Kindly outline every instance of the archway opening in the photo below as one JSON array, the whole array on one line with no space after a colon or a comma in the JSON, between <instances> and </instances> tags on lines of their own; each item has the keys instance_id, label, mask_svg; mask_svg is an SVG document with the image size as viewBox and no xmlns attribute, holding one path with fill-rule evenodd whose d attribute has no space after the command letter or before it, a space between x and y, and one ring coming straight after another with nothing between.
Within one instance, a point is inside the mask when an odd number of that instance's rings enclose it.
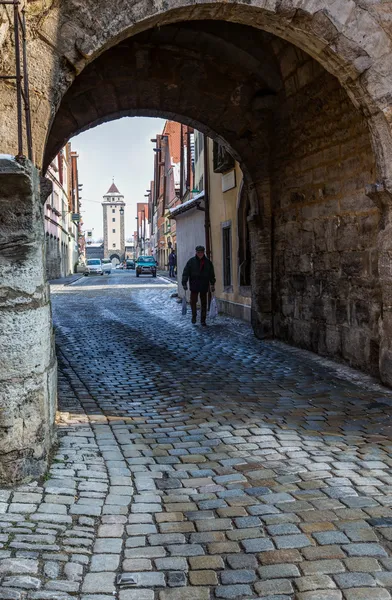
<instances>
[{"instance_id":1,"label":"archway opening","mask_svg":"<svg viewBox=\"0 0 392 600\"><path fill-rule=\"evenodd\" d=\"M253 322L256 333L264 338L274 334L284 340L320 353L340 358L373 373L378 371L378 322L380 307L380 292L374 262L377 244L378 210L365 193L365 184L376 180L376 164L366 120L354 106L338 81L303 50L269 33L244 25L219 21L193 21L170 24L134 35L109 48L83 69L64 96L57 112L47 141L45 162L72 135L104 121L127 115L167 116L191 125L220 142L240 164L246 188L246 204L242 206L241 227L244 231L241 253L243 270L238 276L243 284L251 280Z\"/></svg>"},{"instance_id":2,"label":"archway opening","mask_svg":"<svg viewBox=\"0 0 392 600\"><path fill-rule=\"evenodd\" d=\"M239 3L195 5L185 1L169 12L164 2L159 9L154 3L138 4L119 14L115 24L106 4L87 0L80 11L68 0L33 21L32 50L36 59L30 76L35 95L33 120L38 164L44 154L44 168L69 138L90 127L123 116L163 116L193 126L221 144L240 163L249 204L246 213L251 259L252 321L256 334L263 338L274 335L286 341L347 362L377 375L380 361L383 379L392 382L392 355L387 326L392 320L389 302L383 301L380 287L384 284L384 298L389 298L388 239L390 219L379 217L390 199L390 191L374 184L369 199L364 188L381 178L385 185L391 172L390 135L386 119L390 104L389 78L377 75L390 63L390 43L374 15L362 26L357 10L363 8L350 6L355 15L335 14L332 3L313 12L300 1L269 3L267 9ZM23 245L23 253L7 253L7 260L16 271L10 286L35 288L34 306L44 305L42 321L29 319L29 330L45 336L40 360L46 375L54 372L50 342L50 311L43 287L41 235L31 228L27 237L15 236L15 204L27 216L24 221L37 223L39 210L31 193L25 207L10 191L17 177L24 178L23 194L28 195L27 174L12 172L3 186L5 231ZM31 343L13 353L12 345L25 325L20 321L21 305L15 299L15 316L7 331L8 379L14 376L13 356L18 356L18 372L31 379ZM233 228L225 201L216 208L228 241ZM41 397L49 397L40 371L40 392L35 394L37 406ZM36 263L35 280L24 264L30 256ZM10 127L8 102L0 133ZM4 152L10 152L15 146L6 131ZM379 256L380 239L383 245L384 261ZM222 182L227 194L230 181ZM369 40L378 40L371 50ZM387 323L382 331L381 318Z\"/></svg>"}]
</instances>

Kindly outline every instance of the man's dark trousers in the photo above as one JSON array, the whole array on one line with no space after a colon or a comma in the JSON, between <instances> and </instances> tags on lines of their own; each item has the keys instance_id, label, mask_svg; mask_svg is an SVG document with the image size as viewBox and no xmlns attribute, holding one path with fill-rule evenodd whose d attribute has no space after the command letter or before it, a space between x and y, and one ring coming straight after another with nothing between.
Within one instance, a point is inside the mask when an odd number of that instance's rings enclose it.
<instances>
[{"instance_id":1,"label":"man's dark trousers","mask_svg":"<svg viewBox=\"0 0 392 600\"><path fill-rule=\"evenodd\" d=\"M192 320L196 322L197 310L197 301L200 293L201 313L201 323L206 323L207 307L207 292L195 292L191 291L190 299L192 314Z\"/></svg>"}]
</instances>

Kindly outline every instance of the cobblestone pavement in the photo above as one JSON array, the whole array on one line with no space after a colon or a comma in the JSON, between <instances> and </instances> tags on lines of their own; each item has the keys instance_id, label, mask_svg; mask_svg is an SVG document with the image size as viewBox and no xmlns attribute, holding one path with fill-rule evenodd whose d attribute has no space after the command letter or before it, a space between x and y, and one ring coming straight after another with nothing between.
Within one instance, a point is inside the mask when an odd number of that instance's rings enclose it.
<instances>
[{"instance_id":1,"label":"cobblestone pavement","mask_svg":"<svg viewBox=\"0 0 392 600\"><path fill-rule=\"evenodd\" d=\"M206 329L191 325L189 315L182 317L180 307L170 296L174 289L162 280L135 279L134 273L120 273L104 280L89 278L67 287L53 286L53 301L59 360L59 446L45 481L23 485L13 490L0 490L0 555L1 599L156 600L261 599L272 600L384 600L392 597L392 504L390 391L337 378L333 369L274 343L263 343L253 338L249 326L224 317Z\"/></svg>"}]
</instances>

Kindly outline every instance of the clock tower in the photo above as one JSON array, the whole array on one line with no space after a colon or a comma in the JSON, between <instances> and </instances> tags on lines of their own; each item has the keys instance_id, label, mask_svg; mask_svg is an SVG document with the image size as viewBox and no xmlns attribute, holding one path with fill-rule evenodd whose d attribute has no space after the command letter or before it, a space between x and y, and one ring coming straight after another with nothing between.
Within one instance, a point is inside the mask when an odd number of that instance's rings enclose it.
<instances>
[{"instance_id":1,"label":"clock tower","mask_svg":"<svg viewBox=\"0 0 392 600\"><path fill-rule=\"evenodd\" d=\"M103 206L103 221L104 243L104 258L117 259L120 261L124 260L125 254L125 240L124 217L124 210L125 206L124 197L119 191L113 180L113 182L107 192L103 197L102 208Z\"/></svg>"}]
</instances>

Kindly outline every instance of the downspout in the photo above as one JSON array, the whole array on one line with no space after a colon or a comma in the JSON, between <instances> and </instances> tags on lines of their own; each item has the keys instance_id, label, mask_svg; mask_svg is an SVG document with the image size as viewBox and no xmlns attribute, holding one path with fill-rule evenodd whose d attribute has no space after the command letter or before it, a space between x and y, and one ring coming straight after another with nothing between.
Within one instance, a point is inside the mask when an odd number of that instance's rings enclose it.
<instances>
[{"instance_id":1,"label":"downspout","mask_svg":"<svg viewBox=\"0 0 392 600\"><path fill-rule=\"evenodd\" d=\"M181 138L180 159L180 199L181 203L184 195L183 191L184 189L184 139L183 124L181 124Z\"/></svg>"},{"instance_id":2,"label":"downspout","mask_svg":"<svg viewBox=\"0 0 392 600\"><path fill-rule=\"evenodd\" d=\"M211 258L210 229L209 199L209 166L208 143L208 138L206 134L203 135L204 153L204 193L205 215L205 240L206 254L209 259Z\"/></svg>"}]
</instances>

